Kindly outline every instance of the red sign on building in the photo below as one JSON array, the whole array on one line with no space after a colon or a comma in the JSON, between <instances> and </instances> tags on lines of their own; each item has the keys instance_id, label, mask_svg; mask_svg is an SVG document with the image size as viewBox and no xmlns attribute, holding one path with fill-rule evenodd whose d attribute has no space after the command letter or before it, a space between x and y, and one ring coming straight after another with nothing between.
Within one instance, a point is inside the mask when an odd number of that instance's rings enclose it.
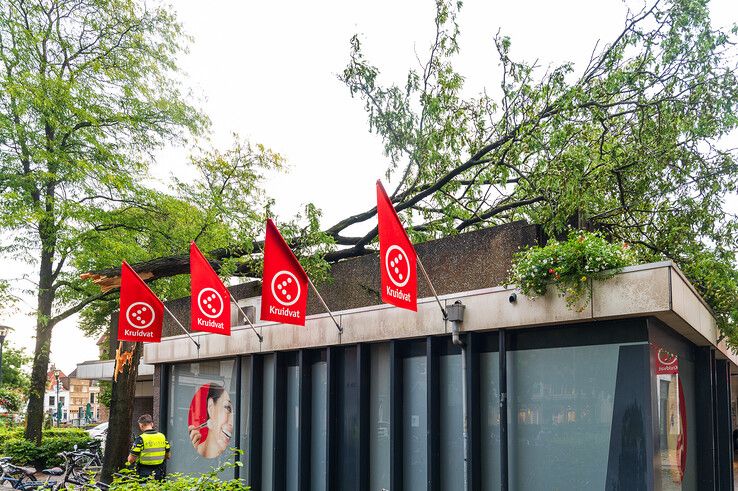
<instances>
[{"instance_id":1,"label":"red sign on building","mask_svg":"<svg viewBox=\"0 0 738 491\"><path fill-rule=\"evenodd\" d=\"M118 341L144 342L160 342L162 330L164 308L163 304L131 267L124 260L121 271L120 306L118 329Z\"/></svg>"},{"instance_id":2,"label":"red sign on building","mask_svg":"<svg viewBox=\"0 0 738 491\"><path fill-rule=\"evenodd\" d=\"M391 304L401 308L417 311L417 293L416 254L413 246L393 206L380 181L376 181L377 201L378 228L380 247L381 297L383 302Z\"/></svg>"},{"instance_id":3,"label":"red sign on building","mask_svg":"<svg viewBox=\"0 0 738 491\"><path fill-rule=\"evenodd\" d=\"M264 251L264 264L262 282L262 292L261 319L275 321L290 324L304 326L306 314L308 279L306 274L299 262L281 235L274 223L269 219L267 223Z\"/></svg>"},{"instance_id":4,"label":"red sign on building","mask_svg":"<svg viewBox=\"0 0 738 491\"><path fill-rule=\"evenodd\" d=\"M209 263L193 241L190 248L191 296L191 329L225 335L231 335L230 300L229 292Z\"/></svg>"}]
</instances>

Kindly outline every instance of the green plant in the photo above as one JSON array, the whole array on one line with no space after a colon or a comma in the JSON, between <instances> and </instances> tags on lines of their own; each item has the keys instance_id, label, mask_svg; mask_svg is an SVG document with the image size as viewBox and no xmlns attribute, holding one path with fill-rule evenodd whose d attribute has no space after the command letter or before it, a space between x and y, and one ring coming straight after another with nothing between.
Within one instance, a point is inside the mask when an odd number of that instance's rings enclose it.
<instances>
[{"instance_id":1,"label":"green plant","mask_svg":"<svg viewBox=\"0 0 738 491\"><path fill-rule=\"evenodd\" d=\"M86 445L92 440L86 432L77 428L53 428L44 431L41 446L23 438L23 428L18 428L0 430L0 455L11 457L14 463L21 465L34 465L39 468L50 467L61 464L64 460L57 456L60 452L73 450L75 445L80 446Z\"/></svg>"},{"instance_id":2,"label":"green plant","mask_svg":"<svg viewBox=\"0 0 738 491\"><path fill-rule=\"evenodd\" d=\"M140 480L131 470L124 470L112 482L111 489L118 491L151 491L155 490L168 491L243 491L252 489L240 479L223 480L218 475L228 469L242 466L241 462L235 463L227 463L207 473L197 476L191 476L175 474L169 476L163 481L156 481L152 479Z\"/></svg>"},{"instance_id":3,"label":"green plant","mask_svg":"<svg viewBox=\"0 0 738 491\"><path fill-rule=\"evenodd\" d=\"M558 289L560 296L564 297L569 308L581 311L588 305L591 280L604 280L612 277L622 268L636 263L636 256L626 243L618 244L610 243L599 234L584 231L572 230L565 242L551 241L544 247L535 246L516 253L513 258L513 265L510 271L508 282L515 285L526 295L532 297L544 295L551 283Z\"/></svg>"},{"instance_id":4,"label":"green plant","mask_svg":"<svg viewBox=\"0 0 738 491\"><path fill-rule=\"evenodd\" d=\"M105 407L110 408L111 399L112 397L112 382L106 381L99 381L100 390L99 397L99 402L105 406Z\"/></svg>"},{"instance_id":5,"label":"green plant","mask_svg":"<svg viewBox=\"0 0 738 491\"><path fill-rule=\"evenodd\" d=\"M4 408L9 412L13 413L17 412L21 409L23 401L23 397L19 390L13 388L3 387L0 390L0 405Z\"/></svg>"}]
</instances>

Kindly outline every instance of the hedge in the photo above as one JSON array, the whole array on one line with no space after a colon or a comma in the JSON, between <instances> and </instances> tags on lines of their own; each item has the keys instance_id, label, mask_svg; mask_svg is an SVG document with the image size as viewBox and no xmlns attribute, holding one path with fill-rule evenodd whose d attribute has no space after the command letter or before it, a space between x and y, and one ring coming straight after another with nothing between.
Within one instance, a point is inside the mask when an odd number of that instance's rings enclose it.
<instances>
[{"instance_id":1,"label":"hedge","mask_svg":"<svg viewBox=\"0 0 738 491\"><path fill-rule=\"evenodd\" d=\"M17 465L31 465L39 469L57 466L63 464L63 459L56 455L61 452L73 450L75 445L82 446L86 445L92 440L86 432L77 428L55 428L44 430L40 446L23 438L23 428L14 428L12 429L0 429L0 455L12 458L12 462Z\"/></svg>"}]
</instances>

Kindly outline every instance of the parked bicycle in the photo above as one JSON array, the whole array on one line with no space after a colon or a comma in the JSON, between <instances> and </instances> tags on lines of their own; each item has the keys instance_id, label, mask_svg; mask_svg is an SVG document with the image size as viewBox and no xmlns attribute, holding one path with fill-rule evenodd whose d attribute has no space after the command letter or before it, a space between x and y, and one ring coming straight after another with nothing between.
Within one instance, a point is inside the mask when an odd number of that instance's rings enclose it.
<instances>
[{"instance_id":1,"label":"parked bicycle","mask_svg":"<svg viewBox=\"0 0 738 491\"><path fill-rule=\"evenodd\" d=\"M64 459L64 466L45 469L40 472L46 476L46 480L36 480L36 468L15 466L8 458L0 459L0 466L3 472L0 476L0 485L9 484L12 488L27 491L37 490L42 491L58 491L66 489L95 490L108 490L110 486L95 481L96 477L100 470L101 462L101 457L98 452L86 450L77 450L70 452L63 452L58 455Z\"/></svg>"}]
</instances>

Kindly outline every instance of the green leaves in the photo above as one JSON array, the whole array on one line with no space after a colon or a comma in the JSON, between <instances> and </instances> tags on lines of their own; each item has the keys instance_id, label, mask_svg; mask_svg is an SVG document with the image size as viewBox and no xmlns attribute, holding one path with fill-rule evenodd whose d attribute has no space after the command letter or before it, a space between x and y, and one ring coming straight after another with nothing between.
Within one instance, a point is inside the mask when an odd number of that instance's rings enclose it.
<instances>
[{"instance_id":1,"label":"green leaves","mask_svg":"<svg viewBox=\"0 0 738 491\"><path fill-rule=\"evenodd\" d=\"M565 242L551 241L544 247L532 247L515 254L509 276L508 282L517 286L523 293L531 297L543 296L551 285L555 286L570 308L580 312L588 305L592 280L604 280L612 277L624 267L635 264L638 258L627 243L615 244L610 243L599 234L576 230L571 230Z\"/></svg>"},{"instance_id":2,"label":"green leaves","mask_svg":"<svg viewBox=\"0 0 738 491\"><path fill-rule=\"evenodd\" d=\"M242 479L223 479L218 476L225 471L242 466L243 455L239 460L234 463L226 463L205 474L195 476L176 474L167 476L165 481L157 481L152 479L142 480L134 473L129 470L124 470L111 482L111 489L121 491L146 491L150 490L173 491L245 491L251 489ZM243 451L232 449L235 454L243 454Z\"/></svg>"},{"instance_id":3,"label":"green leaves","mask_svg":"<svg viewBox=\"0 0 738 491\"><path fill-rule=\"evenodd\" d=\"M349 63L341 79L367 109L370 129L382 138L388 157L387 174L395 186L394 203L414 229L414 238L420 240L521 219L541 224L549 236L559 236L571 227L600 230L617 241L630 242L641 261L671 258L690 276L715 310L723 333L734 333L737 290L730 272L735 270L736 218L725 208L726 197L736 191L738 175L735 150L726 150L719 140L738 128L738 93L736 31L720 31L711 26L706 0L654 2L628 14L621 34L597 51L586 66L533 64L514 59L514 44L508 36L495 36L501 74L499 89L489 88L472 99L462 93L464 78L453 66L457 45L456 4L439 1L436 6L436 33L421 73L409 72L407 87L380 84L381 71L364 58L360 44L354 39ZM708 268L695 269L707 258L714 264L723 261L712 278L721 288L705 287ZM343 221L331 229L335 236L367 215L358 213L356 220ZM714 291L728 292L716 298Z\"/></svg>"},{"instance_id":4,"label":"green leaves","mask_svg":"<svg viewBox=\"0 0 738 491\"><path fill-rule=\"evenodd\" d=\"M20 394L22 399L30 385L29 368L32 358L28 354L24 348L14 346L6 340L3 349L2 379L1 384L3 388Z\"/></svg>"}]
</instances>

